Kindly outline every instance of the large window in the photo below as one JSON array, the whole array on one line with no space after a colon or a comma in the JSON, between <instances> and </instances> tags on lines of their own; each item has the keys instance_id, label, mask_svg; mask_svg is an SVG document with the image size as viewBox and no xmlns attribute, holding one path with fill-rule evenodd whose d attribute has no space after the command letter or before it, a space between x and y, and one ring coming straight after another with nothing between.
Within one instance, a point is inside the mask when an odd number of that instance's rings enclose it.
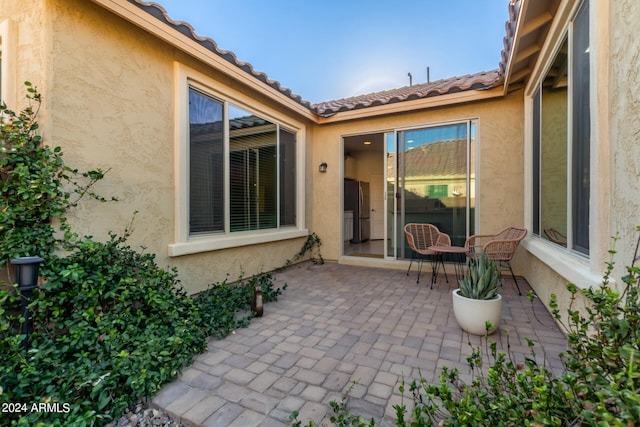
<instances>
[{"instance_id":1,"label":"large window","mask_svg":"<svg viewBox=\"0 0 640 427\"><path fill-rule=\"evenodd\" d=\"M568 34L558 46L554 59L533 98L533 168L533 233L554 243L584 254L589 255L590 124L590 78L588 1L584 1L569 28Z\"/></svg>"},{"instance_id":2,"label":"large window","mask_svg":"<svg viewBox=\"0 0 640 427\"><path fill-rule=\"evenodd\" d=\"M235 105L215 98L191 86L189 92L189 235L225 234L238 232L271 229L296 225L297 194L296 149L296 134L271 121Z\"/></svg>"},{"instance_id":3,"label":"large window","mask_svg":"<svg viewBox=\"0 0 640 427\"><path fill-rule=\"evenodd\" d=\"M225 231L224 212L224 140L223 103L207 96L195 90L190 90L189 97L189 121L190 125L189 142L189 164L190 168L189 181L189 234L213 232L221 232Z\"/></svg>"},{"instance_id":4,"label":"large window","mask_svg":"<svg viewBox=\"0 0 640 427\"><path fill-rule=\"evenodd\" d=\"M588 1L585 1L578 13L573 24L572 65L572 73L571 80L573 85L572 96L572 180L571 184L572 198L571 202L572 212L572 239L574 249L587 254L589 250L589 209L590 187L590 71L589 15Z\"/></svg>"}]
</instances>

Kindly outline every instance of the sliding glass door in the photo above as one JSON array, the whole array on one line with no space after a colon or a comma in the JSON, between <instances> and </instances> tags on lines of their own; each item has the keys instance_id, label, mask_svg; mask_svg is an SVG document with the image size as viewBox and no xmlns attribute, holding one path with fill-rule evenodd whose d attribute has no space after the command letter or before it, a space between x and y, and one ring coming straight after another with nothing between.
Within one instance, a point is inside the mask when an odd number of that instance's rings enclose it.
<instances>
[{"instance_id":1,"label":"sliding glass door","mask_svg":"<svg viewBox=\"0 0 640 427\"><path fill-rule=\"evenodd\" d=\"M450 236L453 245L462 246L467 236L474 233L475 189L475 142L476 124L472 120L459 123L403 130L399 130L387 136L387 205L388 235L393 237L388 248L387 255L397 258L405 258L410 255L404 237L403 228L406 223L431 223Z\"/></svg>"}]
</instances>

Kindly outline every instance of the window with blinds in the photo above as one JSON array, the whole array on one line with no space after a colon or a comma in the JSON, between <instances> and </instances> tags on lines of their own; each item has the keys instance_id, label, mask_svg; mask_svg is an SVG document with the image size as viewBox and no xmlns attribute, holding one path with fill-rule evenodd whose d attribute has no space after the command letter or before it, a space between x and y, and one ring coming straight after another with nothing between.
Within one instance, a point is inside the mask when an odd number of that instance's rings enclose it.
<instances>
[{"instance_id":1,"label":"window with blinds","mask_svg":"<svg viewBox=\"0 0 640 427\"><path fill-rule=\"evenodd\" d=\"M296 226L297 187L296 173L296 134L274 123L253 113L232 104L217 100L190 87L190 190L190 234L228 233L257 230L274 229L284 226Z\"/></svg>"},{"instance_id":2,"label":"window with blinds","mask_svg":"<svg viewBox=\"0 0 640 427\"><path fill-rule=\"evenodd\" d=\"M230 231L237 231L256 230L274 228L278 226L278 209L277 198L278 194L277 177L278 172L277 161L277 125L232 105L229 108L230 203Z\"/></svg>"},{"instance_id":3,"label":"window with blinds","mask_svg":"<svg viewBox=\"0 0 640 427\"><path fill-rule=\"evenodd\" d=\"M280 226L296 226L296 210L297 205L296 192L296 172L296 137L294 133L281 128L279 135L279 169L280 173L279 177L280 197Z\"/></svg>"},{"instance_id":4,"label":"window with blinds","mask_svg":"<svg viewBox=\"0 0 640 427\"><path fill-rule=\"evenodd\" d=\"M189 115L190 127L189 154L190 175L189 180L189 204L190 234L194 234L224 231L224 140L223 117L223 103L195 90L190 90L189 97Z\"/></svg>"}]
</instances>

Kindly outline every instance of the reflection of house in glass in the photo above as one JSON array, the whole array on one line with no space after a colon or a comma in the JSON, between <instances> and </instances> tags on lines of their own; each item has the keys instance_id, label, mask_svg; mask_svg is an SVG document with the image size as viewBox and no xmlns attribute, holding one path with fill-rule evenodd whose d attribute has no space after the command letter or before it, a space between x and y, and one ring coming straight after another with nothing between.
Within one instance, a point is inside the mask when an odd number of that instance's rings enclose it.
<instances>
[{"instance_id":1,"label":"reflection of house in glass","mask_svg":"<svg viewBox=\"0 0 640 427\"><path fill-rule=\"evenodd\" d=\"M467 193L466 154L466 140L459 139L454 141L436 141L405 152L405 191L409 192L420 198L425 198L429 200L438 200L443 207L464 207ZM474 194L474 177L471 175L471 183L470 194Z\"/></svg>"},{"instance_id":2,"label":"reflection of house in glass","mask_svg":"<svg viewBox=\"0 0 640 427\"><path fill-rule=\"evenodd\" d=\"M537 115L539 132L535 144L538 151L539 164L535 170L536 176L535 180L539 187L535 197L537 204L535 223L540 236L560 244L567 245L559 240L559 236L566 236L568 223L567 208L569 171L568 166L569 135L567 126L569 114L568 105L568 60L567 53L568 47L566 39L557 53L553 63L546 75L536 101L540 103ZM549 230L555 230L555 237L551 239L548 234L554 232Z\"/></svg>"},{"instance_id":3,"label":"reflection of house in glass","mask_svg":"<svg viewBox=\"0 0 640 427\"><path fill-rule=\"evenodd\" d=\"M416 130L400 132L398 136L401 156L398 163L398 187L402 192L403 205L398 210L404 213L404 222L426 222L434 224L441 230L449 234L455 244L463 244L468 231L473 234L473 218L475 206L475 146L473 137L467 138L467 123L460 125ZM390 153L387 164L388 176L392 176L396 159L395 153ZM446 138L453 133L458 134L457 138Z\"/></svg>"}]
</instances>

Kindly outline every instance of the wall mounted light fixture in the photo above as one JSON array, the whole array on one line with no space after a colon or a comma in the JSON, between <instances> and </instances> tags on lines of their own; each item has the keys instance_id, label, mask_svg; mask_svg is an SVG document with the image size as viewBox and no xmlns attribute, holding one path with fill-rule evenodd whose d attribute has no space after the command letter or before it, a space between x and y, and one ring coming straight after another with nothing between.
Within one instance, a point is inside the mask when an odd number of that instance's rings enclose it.
<instances>
[{"instance_id":1,"label":"wall mounted light fixture","mask_svg":"<svg viewBox=\"0 0 640 427\"><path fill-rule=\"evenodd\" d=\"M319 172L322 173L326 173L327 169L328 166L326 162L324 162L319 165Z\"/></svg>"}]
</instances>

